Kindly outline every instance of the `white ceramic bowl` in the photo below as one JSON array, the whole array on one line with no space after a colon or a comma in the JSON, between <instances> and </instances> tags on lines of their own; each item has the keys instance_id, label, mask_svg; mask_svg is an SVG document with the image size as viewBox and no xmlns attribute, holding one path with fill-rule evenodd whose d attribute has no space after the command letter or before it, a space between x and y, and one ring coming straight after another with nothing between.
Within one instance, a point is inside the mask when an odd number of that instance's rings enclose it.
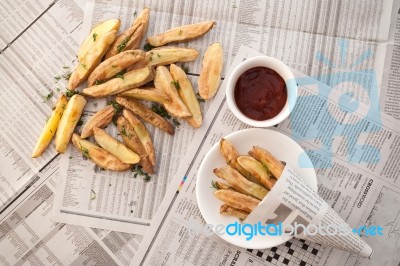
<instances>
[{"instance_id":1,"label":"white ceramic bowl","mask_svg":"<svg viewBox=\"0 0 400 266\"><path fill-rule=\"evenodd\" d=\"M297 84L293 74L289 68L289 67L279 60L268 56L257 56L248 59L237 65L232 71L228 78L226 93L227 102L230 109L237 118L247 124L256 127L268 127L273 126L281 122L289 116L295 105L297 98ZM267 67L276 71L284 80L286 84L287 94L288 97L285 105L279 114L270 119L261 121L251 119L244 115L237 106L234 95L235 86L238 79L244 72L252 68L261 66L262 67Z\"/></svg>"}]
</instances>

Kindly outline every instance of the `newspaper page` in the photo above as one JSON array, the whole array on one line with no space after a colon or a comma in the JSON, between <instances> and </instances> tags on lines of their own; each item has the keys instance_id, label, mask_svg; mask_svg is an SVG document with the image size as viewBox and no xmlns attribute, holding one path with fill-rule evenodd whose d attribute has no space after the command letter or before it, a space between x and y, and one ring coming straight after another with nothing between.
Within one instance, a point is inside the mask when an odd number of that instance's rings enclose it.
<instances>
[{"instance_id":1,"label":"newspaper page","mask_svg":"<svg viewBox=\"0 0 400 266\"><path fill-rule=\"evenodd\" d=\"M380 264L395 265L399 263L398 253L400 249L396 232L398 226L400 191L397 178L399 174L398 145L400 138L400 122L382 113L378 122L375 116L363 117L368 106L361 104L357 110L346 117L354 119L364 117L366 123L380 129L372 132L361 132L364 128L359 128L357 134L361 143L367 143L371 138L375 140L374 145L380 148L380 161L373 163L354 162L343 158L347 155L353 155L351 150L345 152L339 149L339 142L335 142L335 154L320 146L321 153L312 153L318 140L307 140L299 141L293 131L298 129L289 127L292 117L276 129L296 140L306 151L316 169L318 180L318 194L353 228L362 225L380 225L384 231L382 236L361 236L374 250L371 260L359 256L304 240L293 239L280 246L263 250L246 250L229 244L207 230L192 232L193 224L206 225L197 206L195 191L196 173L203 158L209 149L224 136L232 132L246 127L232 115L220 94L221 101L214 119L208 127L197 133L188 153L194 155L184 159L159 209L139 248L133 264L150 265L267 265L281 263L292 265L375 265ZM321 107L325 104L336 108L337 113L340 107L346 108L337 99L341 95L334 91L327 96L318 94L317 80L312 83L299 84L299 100L293 113L302 112L303 133L307 133L307 127L318 126L319 134L336 131L340 126L322 127L325 119L330 111ZM237 54L234 65L251 56L260 55L256 51L243 47ZM315 96L314 102L304 101L309 93ZM303 74L295 72L296 79L302 80ZM320 119L312 119L314 114L319 115ZM224 90L225 81L220 89Z\"/></svg>"},{"instance_id":2,"label":"newspaper page","mask_svg":"<svg viewBox=\"0 0 400 266\"><path fill-rule=\"evenodd\" d=\"M51 218L58 178L59 161L61 157L57 157L38 174L39 181L32 186L0 216L0 265L21 265L25 264L38 265L128 265L136 252L142 236L119 232L107 231L53 222Z\"/></svg>"},{"instance_id":3,"label":"newspaper page","mask_svg":"<svg viewBox=\"0 0 400 266\"><path fill-rule=\"evenodd\" d=\"M16 196L20 194L35 181L35 175L57 155L52 146L39 158L31 159L31 152L56 100L60 94L64 93L66 85L66 78L72 69L78 44L78 38L83 18L83 8L80 1L46 1L18 1L1 3L0 11L8 13L2 17L0 39L7 43L0 55L0 79L2 86L0 97L0 128L0 210L4 209Z\"/></svg>"},{"instance_id":4,"label":"newspaper page","mask_svg":"<svg viewBox=\"0 0 400 266\"><path fill-rule=\"evenodd\" d=\"M400 4L398 1L394 1L391 15L392 19L391 20L389 36L388 41L386 47L386 54L384 62L384 72L382 81L381 96L381 102L382 110L386 113L400 120L400 104L398 100L399 96L399 80L400 72L398 67L400 60Z\"/></svg>"},{"instance_id":5,"label":"newspaper page","mask_svg":"<svg viewBox=\"0 0 400 266\"><path fill-rule=\"evenodd\" d=\"M83 36L87 33L93 25L103 20L117 17L121 19L121 29L127 28L144 7L150 7L151 13L147 36L163 32L172 27L211 19L216 21L216 26L202 38L178 45L192 47L198 50L201 58L209 44L217 41L221 43L225 52L225 66L229 65L241 44L245 44L255 49L282 60L290 66L307 74L312 75L329 84L333 81L326 75L333 69L338 70L346 67L342 65L324 64L326 57L336 60L339 56L344 56L349 60L356 60L363 57L363 51L369 51L369 60L361 60L356 66L368 69L375 69L378 77L382 76L382 69L379 55L385 52L384 47L378 44L387 39L390 20L386 15L392 5L392 1L386 1L384 5L367 3L361 5L374 19L363 30L365 35L359 36L359 29L355 29L365 18L353 10L357 7L349 2L344 5L327 1L317 2L295 2L287 1L255 2L223 1L216 5L206 2L193 2L166 1L161 2L145 1L135 4L116 1L105 1L91 0L86 3ZM192 139L195 131L184 126L171 138L156 130L152 131L158 149L159 167L151 182L145 183L138 179L128 179L129 173L119 174L101 173L90 167L88 163L80 161L62 160L61 181L57 195L55 213L55 219L59 221L112 230L123 230L127 232L144 232L163 197L170 180L178 167L178 163ZM196 84L201 64L200 59L184 64L189 67L191 81ZM362 91L356 85L352 90L363 99ZM74 158L79 155L72 149L67 152L68 157ZM316 54L320 55L317 64L311 64ZM89 108L88 116L100 107ZM90 201L93 194L102 196ZM122 207L116 208L110 207L117 203ZM202 113L206 113L208 106L204 106ZM331 24L338 22L338 26L332 28ZM352 13L347 12L349 7L353 8ZM85 176L85 180L77 176Z\"/></svg>"}]
</instances>

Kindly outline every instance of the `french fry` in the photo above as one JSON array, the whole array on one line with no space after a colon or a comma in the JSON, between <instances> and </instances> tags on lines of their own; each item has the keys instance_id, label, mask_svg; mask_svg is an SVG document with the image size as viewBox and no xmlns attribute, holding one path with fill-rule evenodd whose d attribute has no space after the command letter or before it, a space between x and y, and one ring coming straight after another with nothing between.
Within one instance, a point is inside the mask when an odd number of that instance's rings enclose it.
<instances>
[{"instance_id":1,"label":"french fry","mask_svg":"<svg viewBox=\"0 0 400 266\"><path fill-rule=\"evenodd\" d=\"M93 161L97 165L104 169L118 171L124 171L129 169L132 165L123 163L117 158L102 148L89 141L80 138L79 135L74 133L72 137L72 142L77 149L86 157Z\"/></svg>"},{"instance_id":2,"label":"french fry","mask_svg":"<svg viewBox=\"0 0 400 266\"><path fill-rule=\"evenodd\" d=\"M227 140L222 138L220 142L220 151L224 158L227 164L238 171L239 173L245 177L250 181L259 185L262 185L259 181L241 166L237 161L237 157L239 157L239 154L233 145Z\"/></svg>"},{"instance_id":3,"label":"french fry","mask_svg":"<svg viewBox=\"0 0 400 266\"><path fill-rule=\"evenodd\" d=\"M167 121L159 115L151 110L147 107L139 102L133 99L126 99L128 98L118 96L117 98L116 96L116 101L121 105L130 110L135 114L137 115L147 122L150 123L155 126L171 135L175 134L174 133L174 129L172 125Z\"/></svg>"},{"instance_id":4,"label":"french fry","mask_svg":"<svg viewBox=\"0 0 400 266\"><path fill-rule=\"evenodd\" d=\"M171 64L170 69L171 74L174 80L178 83L180 88L178 91L179 95L187 108L188 108L192 115L192 116L186 119L190 125L196 128L200 127L202 124L202 115L199 103L193 90L192 85L185 72L179 67L174 64Z\"/></svg>"},{"instance_id":5,"label":"french fry","mask_svg":"<svg viewBox=\"0 0 400 266\"><path fill-rule=\"evenodd\" d=\"M67 104L67 99L65 95L61 95L56 104L55 107L46 123L41 133L33 150L32 157L32 158L36 158L40 156L47 148L56 132L58 126L65 108Z\"/></svg>"},{"instance_id":6,"label":"french fry","mask_svg":"<svg viewBox=\"0 0 400 266\"><path fill-rule=\"evenodd\" d=\"M109 58L125 50L134 49L138 48L142 40L144 35L147 31L148 23L149 23L150 9L145 7L142 12L138 16L133 23L130 28L126 30L119 35L111 46L109 50L106 55L106 58Z\"/></svg>"},{"instance_id":7,"label":"french fry","mask_svg":"<svg viewBox=\"0 0 400 266\"><path fill-rule=\"evenodd\" d=\"M216 23L213 21L206 21L202 22L173 28L164 33L163 33L147 38L147 42L151 45L156 47L164 45L168 43L175 42L183 42L192 40L200 37L208 32Z\"/></svg>"},{"instance_id":8,"label":"french fry","mask_svg":"<svg viewBox=\"0 0 400 266\"><path fill-rule=\"evenodd\" d=\"M223 65L223 53L222 46L218 43L214 43L207 49L203 58L202 64L202 68L200 74L198 82L199 89L199 93L202 98L207 100L213 97L216 93L218 89L221 78L221 76Z\"/></svg>"},{"instance_id":9,"label":"french fry","mask_svg":"<svg viewBox=\"0 0 400 266\"><path fill-rule=\"evenodd\" d=\"M136 88L125 91L118 95L122 96L134 98L136 99L149 101L156 102L163 104L169 101L169 99L166 94L162 91L158 89L151 87L142 87L140 88Z\"/></svg>"},{"instance_id":10,"label":"french fry","mask_svg":"<svg viewBox=\"0 0 400 266\"><path fill-rule=\"evenodd\" d=\"M219 189L229 189L235 191L236 191L235 189L228 184L218 181L212 181L211 183L212 187L213 187L218 190Z\"/></svg>"},{"instance_id":11,"label":"french fry","mask_svg":"<svg viewBox=\"0 0 400 266\"><path fill-rule=\"evenodd\" d=\"M80 119L83 109L87 102L84 97L78 94L76 94L71 97L66 106L58 126L55 139L55 148L59 153L64 153L70 140L74 130L76 126Z\"/></svg>"},{"instance_id":12,"label":"french fry","mask_svg":"<svg viewBox=\"0 0 400 266\"><path fill-rule=\"evenodd\" d=\"M91 117L89 119L85 124L82 129L81 136L79 136L83 139L84 139L92 135L93 135L93 128L95 127L102 128L106 126L111 122L115 112L114 113L114 108L110 105L108 105L108 106L102 109L97 112Z\"/></svg>"},{"instance_id":13,"label":"french fry","mask_svg":"<svg viewBox=\"0 0 400 266\"><path fill-rule=\"evenodd\" d=\"M121 23L119 19L111 19L100 23L93 27L89 34L81 45L77 54L78 58L78 61L82 61L85 56L93 47L96 42L97 41L105 34L113 30L118 31Z\"/></svg>"},{"instance_id":14,"label":"french fry","mask_svg":"<svg viewBox=\"0 0 400 266\"><path fill-rule=\"evenodd\" d=\"M192 48L175 47L171 46L156 48L150 51L146 52L146 57L145 59L148 65L157 66L163 65L167 65L178 62L187 62L194 61L199 55L198 51Z\"/></svg>"},{"instance_id":15,"label":"french fry","mask_svg":"<svg viewBox=\"0 0 400 266\"><path fill-rule=\"evenodd\" d=\"M132 88L136 88L141 86L147 83L152 80L153 80L154 76L154 69L151 67L146 67L144 68L130 71L119 77L114 78L102 84L89 87L82 90L84 94L95 98L99 98L117 94L125 91Z\"/></svg>"},{"instance_id":16,"label":"french fry","mask_svg":"<svg viewBox=\"0 0 400 266\"><path fill-rule=\"evenodd\" d=\"M108 80L112 78L122 71L126 70L129 67L135 63L145 59L145 53L140 50L127 50L107 59L98 65L88 77L88 87L92 86L98 83L101 83Z\"/></svg>"},{"instance_id":17,"label":"french fry","mask_svg":"<svg viewBox=\"0 0 400 266\"><path fill-rule=\"evenodd\" d=\"M268 151L262 148L258 147L253 147L253 148L250 152L249 150L249 155L251 156L266 166L271 174L277 179L280 177L283 171L284 167L285 166Z\"/></svg>"},{"instance_id":18,"label":"french fry","mask_svg":"<svg viewBox=\"0 0 400 266\"><path fill-rule=\"evenodd\" d=\"M252 196L261 200L267 195L268 191L267 189L259 185L248 180L244 177L236 170L229 166L224 166L226 167L218 168L214 169L214 174L220 178L224 179L231 186L237 191L247 195Z\"/></svg>"},{"instance_id":19,"label":"french fry","mask_svg":"<svg viewBox=\"0 0 400 266\"><path fill-rule=\"evenodd\" d=\"M138 137L146 150L147 153L150 161L153 166L157 165L156 164L156 158L153 144L149 133L146 128L143 124L132 112L127 109L124 109L122 113L124 118L128 121L135 131Z\"/></svg>"},{"instance_id":20,"label":"french fry","mask_svg":"<svg viewBox=\"0 0 400 266\"><path fill-rule=\"evenodd\" d=\"M229 216L233 216L238 218L242 220L245 220L250 213L242 210L236 209L232 207L227 204L222 204L220 208L220 214Z\"/></svg>"},{"instance_id":21,"label":"french fry","mask_svg":"<svg viewBox=\"0 0 400 266\"><path fill-rule=\"evenodd\" d=\"M97 66L106 52L110 45L114 40L116 36L117 31L113 30L104 34L100 37L96 41L90 51L88 51L78 63L78 64L74 71L69 78L68 87L69 90L74 90L81 84L86 80L89 75Z\"/></svg>"},{"instance_id":22,"label":"french fry","mask_svg":"<svg viewBox=\"0 0 400 266\"><path fill-rule=\"evenodd\" d=\"M264 165L252 157L250 156L245 155L243 156L239 156L237 159L238 163L246 170L249 172L261 182L264 186L270 190L271 190L276 181L275 179L271 177L268 171Z\"/></svg>"},{"instance_id":23,"label":"french fry","mask_svg":"<svg viewBox=\"0 0 400 266\"><path fill-rule=\"evenodd\" d=\"M152 174L154 173L153 167L148 157L148 155L146 149L142 143L134 129L128 121L127 119L122 116L120 116L117 120L117 125L118 131L119 131L126 146L130 149L135 152L139 155L140 159L139 163L147 173Z\"/></svg>"},{"instance_id":24,"label":"french fry","mask_svg":"<svg viewBox=\"0 0 400 266\"><path fill-rule=\"evenodd\" d=\"M254 208L256 208L260 201L250 196L237 192L231 190L221 189L214 192L214 195L219 199L230 206L236 209L242 210L247 212L251 212Z\"/></svg>"},{"instance_id":25,"label":"french fry","mask_svg":"<svg viewBox=\"0 0 400 266\"><path fill-rule=\"evenodd\" d=\"M156 72L154 80L154 84L156 88L164 92L169 98L169 102L164 104L165 109L173 116L180 118L184 118L192 116L190 112L182 101L177 91L179 88L179 84L175 83L168 69L164 66L159 66L156 68Z\"/></svg>"},{"instance_id":26,"label":"french fry","mask_svg":"<svg viewBox=\"0 0 400 266\"><path fill-rule=\"evenodd\" d=\"M122 162L128 164L134 164L139 163L140 159L139 155L134 152L108 134L102 129L96 127L94 128L93 129L94 137L97 143L103 148L119 159Z\"/></svg>"}]
</instances>

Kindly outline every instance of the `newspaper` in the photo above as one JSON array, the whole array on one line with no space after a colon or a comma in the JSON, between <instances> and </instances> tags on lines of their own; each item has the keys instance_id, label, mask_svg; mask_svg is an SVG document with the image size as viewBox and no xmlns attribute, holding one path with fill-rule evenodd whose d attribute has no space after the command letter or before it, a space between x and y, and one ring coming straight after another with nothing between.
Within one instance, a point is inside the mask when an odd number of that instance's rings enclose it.
<instances>
[{"instance_id":1,"label":"newspaper","mask_svg":"<svg viewBox=\"0 0 400 266\"><path fill-rule=\"evenodd\" d=\"M58 157L39 173L40 180L27 190L18 200L14 202L0 218L0 265L21 265L25 264L46 265L52 264L61 265L80 265L84 264L99 265L128 265L136 251L141 240L142 236L119 232L107 231L53 222L51 218L58 178L59 161L60 157Z\"/></svg>"},{"instance_id":2,"label":"newspaper","mask_svg":"<svg viewBox=\"0 0 400 266\"><path fill-rule=\"evenodd\" d=\"M372 170L371 164L353 163L341 158L344 154L331 155L328 150L323 150L326 154L320 153L316 155L308 152L313 163L316 167L319 185L318 190L320 196L352 227L363 225L381 225L384 229L384 236L361 236L374 250L374 255L368 259L336 249L332 249L309 241L293 239L278 247L264 250L247 250L233 246L225 242L216 235L210 235L203 232L191 232L193 221L204 226L205 222L198 209L195 193L195 183L197 171L202 160L209 149L224 135L246 127L235 118L229 110L223 96L217 95L220 104L211 124L197 133L188 153L194 156L185 158L173 181L136 254L133 264L154 265L172 265L176 264L201 265L266 265L284 261L297 265L307 263L313 265L374 265L381 264L394 265L400 263L397 254L400 250L397 233L399 209L397 205L400 199L400 189L396 177L399 173L398 147L400 122L382 113L378 124L373 116L365 118L367 123L382 126L379 131L359 134L359 141L364 142L374 135L381 146L381 159ZM335 102L338 93L331 93L329 98L317 94L316 80L314 84L299 85L299 99L294 112L304 111L302 125L306 128L314 124L319 126L321 133L327 130L322 125L325 120L306 118L316 113L323 118L329 110L317 112L314 110L323 110L321 103L330 106L340 104ZM243 46L237 54L233 65L259 53ZM292 118L276 128L280 132L295 137L289 124ZM315 147L317 140L298 141L305 150L312 151ZM361 104L359 109L348 117L363 117L364 110L369 107ZM301 99L312 93L316 98L312 105ZM331 167L324 166L321 162L332 160ZM295 72L296 79L302 80L303 74ZM392 169L390 176L385 176L381 173L389 171L388 167ZM392 156L396 157L394 164L389 165ZM331 132L341 127L330 128ZM227 82L223 82L222 91Z\"/></svg>"},{"instance_id":3,"label":"newspaper","mask_svg":"<svg viewBox=\"0 0 400 266\"><path fill-rule=\"evenodd\" d=\"M83 7L81 1L35 1L27 3L23 1L17 1L12 3L4 3L1 10L3 18L1 22L2 31L0 38L7 45L2 47L0 58L0 80L2 85L0 100L1 111L0 150L0 209L4 208L17 196L36 181L36 174L57 155L51 146L40 158L32 159L31 153L37 139L56 100L60 94L64 93L66 85L65 77L71 72L75 57L76 51L79 45L78 40L83 17Z\"/></svg>"},{"instance_id":4,"label":"newspaper","mask_svg":"<svg viewBox=\"0 0 400 266\"><path fill-rule=\"evenodd\" d=\"M57 155L51 147L41 158L32 160L30 156L31 150L58 94L62 93L66 83L63 76L68 74L75 64L74 58L82 36L81 32L92 24L108 16L117 17L132 16L146 5L153 9L150 30L157 33L174 26L207 19L216 19L218 26L203 38L183 45L192 46L198 49L202 55L210 40L222 42L225 52L226 66L230 65L240 46L246 44L257 50L280 59L294 68L330 84L329 73L343 68L338 64L329 64L329 60L340 62L344 46L348 54L347 61L361 69L375 69L378 78L381 111L398 118L397 83L397 52L399 45L398 13L400 2L388 0L383 2L327 1L271 1L267 3L260 1L227 1L216 3L195 1L184 3L174 1L126 3L126 8L114 8L125 3L118 1L89 1L85 10L85 26L82 25L83 1L56 0L52 1L16 1L1 4L0 11L2 15L0 41L0 79L2 86L0 97L1 110L0 115L0 201L1 217L9 212L14 204L8 205L17 197L21 198L42 180L39 173ZM327 170L318 170L318 175L329 178L320 178L319 192L349 224L384 224L386 230L392 233L390 237L374 238L374 249L377 254L395 254L399 253L398 240L398 218L399 195L395 174L387 175L382 179L369 178L373 170L375 176L380 174L379 169L369 169L361 175L357 173L358 169L350 165L343 167L340 163ZM324 254L323 258L315 260L323 264L327 262L353 265L360 262L356 256L343 256L337 251L325 251L321 248L317 255ZM221 135L244 127L226 112L223 125L227 127ZM264 251L252 251L256 256L249 256L249 260L262 264L271 259ZM227 260L232 253L234 258L244 252L228 246L225 255ZM198 63L189 64L194 81L200 67ZM289 244L300 250L306 244L296 240ZM302 147L315 149L319 143L303 142ZM290 252L290 248L281 247L270 251L275 253ZM390 265L398 263L395 256L384 256ZM372 51L366 54L370 60L357 62L358 57L365 57L364 51ZM214 115L206 116L205 126L214 120ZM332 177L346 171L346 178L336 179ZM222 98L217 98L215 110L211 109L210 114L215 113ZM389 155L395 163L398 152L394 151ZM292 129L288 126L279 128L288 134ZM393 164L388 163L384 169L394 171ZM314 154L313 163L317 162L319 154ZM312 257L313 249L303 256ZM347 40L347 45L340 45L342 39ZM199 133L202 140L206 130ZM124 29L130 24L125 19ZM51 92L55 95L46 100ZM193 251L184 253L189 257ZM143 245L148 247L148 239ZM265 257L257 260L258 255ZM363 91L352 88L355 92ZM136 237L137 244L141 237ZM293 254L302 253L295 250Z\"/></svg>"},{"instance_id":5,"label":"newspaper","mask_svg":"<svg viewBox=\"0 0 400 266\"><path fill-rule=\"evenodd\" d=\"M362 51L369 51L372 57L357 63L358 68L375 70L380 83L383 67L380 55L385 53L385 47L380 45L381 41L386 41L390 20L386 15L392 5L392 1L386 1L384 5L373 4L363 6L377 22L365 29L365 36L359 36L359 31L350 27L345 31L342 27L349 25L358 25L358 20L362 20L361 14L355 14L360 17L342 15L340 11L346 7L340 6L336 7L327 1L317 5L299 2L272 1L271 3L255 2L224 1L215 5L200 4L196 2L183 5L173 1L153 2L141 2L136 5L129 2L89 0L85 8L85 18L82 27L82 36L85 36L92 26L101 21L117 17L121 19L121 29L126 29L144 7L150 7L151 13L147 36L165 31L172 27L212 19L216 21L216 26L202 38L186 43L176 45L193 47L200 52L200 59L206 49L212 42L220 42L224 48L225 73L239 47L243 44L282 60L290 66L309 75L318 76L320 80L328 84L333 82L328 74L335 70L342 70L346 65L324 64L323 56L337 58L345 49L348 54L341 54L351 63L362 57ZM122 230L133 233L144 233L164 196L168 185L178 166L179 160L191 142L195 131L184 125L172 138L157 130L151 130L158 151L159 165L157 173L149 183L144 183L137 179L129 181L121 181L132 175L128 173L120 174L101 173L90 167L87 162L62 159L61 180L57 195L54 220L112 230ZM189 69L190 78L195 85L201 64L199 59L185 64ZM350 88L361 99L365 102L365 91L355 86ZM98 110L99 106L85 108L88 112L84 118ZM69 149L66 156L74 158L79 155L73 149ZM319 64L310 64L316 53L320 55ZM329 28L330 23L336 23L340 21L337 29ZM85 176L84 180L68 173L78 173ZM309 13L296 19L297 11ZM94 194L105 196L90 200ZM117 202L122 207L110 209ZM347 41L345 45L339 45L345 37ZM329 16L324 15L316 10L328 12ZM281 15L277 17L271 15L279 11ZM204 115L208 109L208 105L203 108ZM313 23L320 26L313 29ZM318 22L307 19L311 17ZM352 3L345 3L353 7ZM301 47L296 46L301 42ZM135 196L130 195L135 191Z\"/></svg>"}]
</instances>

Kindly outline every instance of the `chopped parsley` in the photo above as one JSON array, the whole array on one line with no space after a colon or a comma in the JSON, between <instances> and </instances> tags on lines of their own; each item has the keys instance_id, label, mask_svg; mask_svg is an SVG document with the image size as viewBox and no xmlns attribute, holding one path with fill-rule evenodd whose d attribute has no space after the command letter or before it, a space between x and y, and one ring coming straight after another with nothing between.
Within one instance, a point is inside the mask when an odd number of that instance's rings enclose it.
<instances>
[{"instance_id":1,"label":"chopped parsley","mask_svg":"<svg viewBox=\"0 0 400 266\"><path fill-rule=\"evenodd\" d=\"M158 114L163 117L167 118L167 119L171 118L171 117L163 106L159 105L160 104L153 103L151 109L154 112Z\"/></svg>"},{"instance_id":2,"label":"chopped parsley","mask_svg":"<svg viewBox=\"0 0 400 266\"><path fill-rule=\"evenodd\" d=\"M132 172L134 172L133 178L136 178L138 175L143 176L144 180L146 181L150 181L151 177L149 174L144 171L141 165L135 164L137 165L134 165L131 169Z\"/></svg>"},{"instance_id":3,"label":"chopped parsley","mask_svg":"<svg viewBox=\"0 0 400 266\"><path fill-rule=\"evenodd\" d=\"M96 194L94 190L92 188L91 191L90 200L95 200L96 198Z\"/></svg>"},{"instance_id":4,"label":"chopped parsley","mask_svg":"<svg viewBox=\"0 0 400 266\"><path fill-rule=\"evenodd\" d=\"M173 118L172 121L175 126L179 128L180 124L180 123L177 119Z\"/></svg>"},{"instance_id":5,"label":"chopped parsley","mask_svg":"<svg viewBox=\"0 0 400 266\"><path fill-rule=\"evenodd\" d=\"M181 30L179 30L178 34L181 35L182 35L183 31Z\"/></svg>"},{"instance_id":6,"label":"chopped parsley","mask_svg":"<svg viewBox=\"0 0 400 266\"><path fill-rule=\"evenodd\" d=\"M189 72L189 68L186 66L182 64L181 67L182 70L187 74Z\"/></svg>"},{"instance_id":7,"label":"chopped parsley","mask_svg":"<svg viewBox=\"0 0 400 266\"><path fill-rule=\"evenodd\" d=\"M129 138L130 136L131 135L127 133L125 127L126 126L122 126L120 129L121 134Z\"/></svg>"},{"instance_id":8,"label":"chopped parsley","mask_svg":"<svg viewBox=\"0 0 400 266\"><path fill-rule=\"evenodd\" d=\"M174 80L170 83L174 85L177 90L181 89L180 88L180 86L179 81Z\"/></svg>"},{"instance_id":9,"label":"chopped parsley","mask_svg":"<svg viewBox=\"0 0 400 266\"><path fill-rule=\"evenodd\" d=\"M49 101L53 96L54 94L54 92L52 91L45 96L45 100Z\"/></svg>"},{"instance_id":10,"label":"chopped parsley","mask_svg":"<svg viewBox=\"0 0 400 266\"><path fill-rule=\"evenodd\" d=\"M123 76L127 71L128 70L124 69L122 70L115 75L115 78L119 78L124 79L124 76Z\"/></svg>"},{"instance_id":11,"label":"chopped parsley","mask_svg":"<svg viewBox=\"0 0 400 266\"><path fill-rule=\"evenodd\" d=\"M95 85L99 85L104 83L106 81L96 80L95 83Z\"/></svg>"},{"instance_id":12,"label":"chopped parsley","mask_svg":"<svg viewBox=\"0 0 400 266\"><path fill-rule=\"evenodd\" d=\"M54 80L59 81L61 78L61 76L56 76L55 75Z\"/></svg>"},{"instance_id":13,"label":"chopped parsley","mask_svg":"<svg viewBox=\"0 0 400 266\"><path fill-rule=\"evenodd\" d=\"M95 42L98 35L99 34L94 33L92 37L93 37L93 41Z\"/></svg>"},{"instance_id":14,"label":"chopped parsley","mask_svg":"<svg viewBox=\"0 0 400 266\"><path fill-rule=\"evenodd\" d=\"M114 100L107 102L107 105L112 105L112 106L114 109L114 115L112 119L113 124L116 125L117 125L117 120L118 116L122 110L123 109L121 105Z\"/></svg>"},{"instance_id":15,"label":"chopped parsley","mask_svg":"<svg viewBox=\"0 0 400 266\"><path fill-rule=\"evenodd\" d=\"M157 56L160 57L161 57L161 55L157 53Z\"/></svg>"},{"instance_id":16,"label":"chopped parsley","mask_svg":"<svg viewBox=\"0 0 400 266\"><path fill-rule=\"evenodd\" d=\"M56 88L56 90L58 93L61 89L60 88Z\"/></svg>"},{"instance_id":17,"label":"chopped parsley","mask_svg":"<svg viewBox=\"0 0 400 266\"><path fill-rule=\"evenodd\" d=\"M80 64L83 68L87 70L87 68L85 64Z\"/></svg>"},{"instance_id":18,"label":"chopped parsley","mask_svg":"<svg viewBox=\"0 0 400 266\"><path fill-rule=\"evenodd\" d=\"M87 148L83 147L80 143L80 147L82 154L87 158L91 158L89 156L89 152Z\"/></svg>"},{"instance_id":19,"label":"chopped parsley","mask_svg":"<svg viewBox=\"0 0 400 266\"><path fill-rule=\"evenodd\" d=\"M65 81L68 81L70 78L72 74L71 72L67 72L69 73L65 73L62 77Z\"/></svg>"},{"instance_id":20,"label":"chopped parsley","mask_svg":"<svg viewBox=\"0 0 400 266\"><path fill-rule=\"evenodd\" d=\"M67 97L71 97L76 94L79 94L79 91L75 90L69 90L67 89L65 93L66 98Z\"/></svg>"},{"instance_id":21,"label":"chopped parsley","mask_svg":"<svg viewBox=\"0 0 400 266\"><path fill-rule=\"evenodd\" d=\"M125 39L121 42L122 43L118 45L117 48L118 53L122 52L126 47L127 43L130 41L131 37L129 37Z\"/></svg>"},{"instance_id":22,"label":"chopped parsley","mask_svg":"<svg viewBox=\"0 0 400 266\"><path fill-rule=\"evenodd\" d=\"M69 69L71 67L67 66L63 66L63 69Z\"/></svg>"},{"instance_id":23,"label":"chopped parsley","mask_svg":"<svg viewBox=\"0 0 400 266\"><path fill-rule=\"evenodd\" d=\"M110 66L113 68L117 68L117 66L115 65Z\"/></svg>"},{"instance_id":24,"label":"chopped parsley","mask_svg":"<svg viewBox=\"0 0 400 266\"><path fill-rule=\"evenodd\" d=\"M219 189L219 188L216 182L217 181L211 181L211 187L209 187L217 190Z\"/></svg>"},{"instance_id":25,"label":"chopped parsley","mask_svg":"<svg viewBox=\"0 0 400 266\"><path fill-rule=\"evenodd\" d=\"M133 16L136 16L137 15L137 11L135 10L133 14Z\"/></svg>"},{"instance_id":26,"label":"chopped parsley","mask_svg":"<svg viewBox=\"0 0 400 266\"><path fill-rule=\"evenodd\" d=\"M149 51L155 48L155 46L150 45L152 44L146 43L143 48L144 48L145 51Z\"/></svg>"}]
</instances>

